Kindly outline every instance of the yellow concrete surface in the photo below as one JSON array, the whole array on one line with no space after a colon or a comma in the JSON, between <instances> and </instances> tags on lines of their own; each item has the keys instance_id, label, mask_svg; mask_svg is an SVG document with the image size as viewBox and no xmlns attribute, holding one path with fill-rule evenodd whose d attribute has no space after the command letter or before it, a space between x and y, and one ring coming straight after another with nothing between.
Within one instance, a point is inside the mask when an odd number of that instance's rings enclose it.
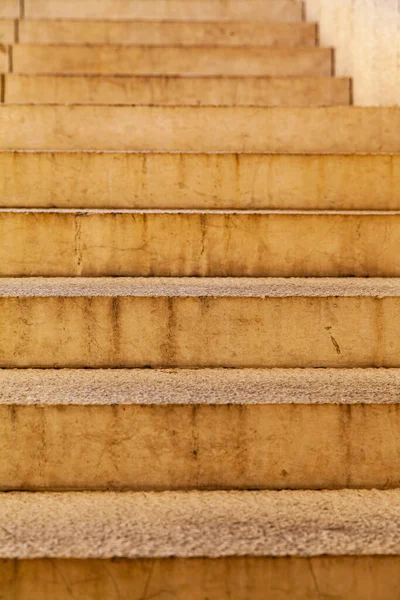
<instances>
[{"instance_id":1,"label":"yellow concrete surface","mask_svg":"<svg viewBox=\"0 0 400 600\"><path fill-rule=\"evenodd\" d=\"M252 21L257 20L292 22L301 21L303 17L303 5L299 0L244 0L179 0L84 0L56 0L24 0L26 18L39 18L74 19L78 18L115 20L122 19L197 20L248 20ZM16 6L19 0L6 0Z\"/></svg>"},{"instance_id":2,"label":"yellow concrete surface","mask_svg":"<svg viewBox=\"0 0 400 600\"><path fill-rule=\"evenodd\" d=\"M332 74L332 50L323 48L245 47L229 47L169 46L161 48L156 46L143 46L99 45L95 46L59 45L21 45L12 47L13 71L17 73L112 74L187 74L295 76L328 76Z\"/></svg>"},{"instance_id":3,"label":"yellow concrete surface","mask_svg":"<svg viewBox=\"0 0 400 600\"><path fill-rule=\"evenodd\" d=\"M7 19L18 18L20 15L20 0L2 0L0 4L0 19Z\"/></svg>"},{"instance_id":4,"label":"yellow concrete surface","mask_svg":"<svg viewBox=\"0 0 400 600\"><path fill-rule=\"evenodd\" d=\"M316 46L317 26L313 23L304 23L236 22L209 22L137 21L126 22L98 21L83 20L73 21L21 20L19 24L19 42L23 43L78 44L105 44L186 45L244 45Z\"/></svg>"},{"instance_id":5,"label":"yellow concrete surface","mask_svg":"<svg viewBox=\"0 0 400 600\"><path fill-rule=\"evenodd\" d=\"M382 600L396 599L400 583L399 570L400 558L395 556L323 556L308 558L233 557L218 559L199 558L193 559L172 558L168 559L106 560L45 559L29 560L0 560L0 582L4 596L19 600L69 600L72 594L94 600L141 600L147 596L167 600L172 597L177 600L232 600L265 600L268 593L268 600L315 600L334 595L335 600Z\"/></svg>"},{"instance_id":6,"label":"yellow concrete surface","mask_svg":"<svg viewBox=\"0 0 400 600\"><path fill-rule=\"evenodd\" d=\"M153 283L146 283L150 296L131 295L129 279L123 283L127 291L109 295L99 290L95 279L86 291L74 292L74 296L64 296L70 286L68 280L59 283L52 295L43 297L31 280L21 280L13 295L0 298L0 367L131 367L162 366L197 367L400 367L400 296L336 296L338 286L334 287L331 296L309 296L306 290L302 296L261 296L246 297L227 291L225 296L207 280L210 295L191 297L175 296L172 291L160 296L151 296ZM21 296L19 291L29 287L32 296ZM243 294L247 293L247 280L241 280ZM264 293L262 284L258 293ZM174 285L182 286L179 279ZM111 280L111 290L116 280Z\"/></svg>"},{"instance_id":7,"label":"yellow concrete surface","mask_svg":"<svg viewBox=\"0 0 400 600\"><path fill-rule=\"evenodd\" d=\"M0 44L11 44L14 42L15 34L15 21L8 19L10 20L0 20Z\"/></svg>"},{"instance_id":8,"label":"yellow concrete surface","mask_svg":"<svg viewBox=\"0 0 400 600\"><path fill-rule=\"evenodd\" d=\"M45 207L80 208L245 209L400 210L400 155L345 155L182 154L89 152L0 152L0 207Z\"/></svg>"},{"instance_id":9,"label":"yellow concrete surface","mask_svg":"<svg viewBox=\"0 0 400 600\"><path fill-rule=\"evenodd\" d=\"M0 73L4 73L9 71L9 46L8 46L4 44L0 44Z\"/></svg>"},{"instance_id":10,"label":"yellow concrete surface","mask_svg":"<svg viewBox=\"0 0 400 600\"><path fill-rule=\"evenodd\" d=\"M0 109L0 149L44 149L63 150L93 149L122 150L260 152L309 153L395 153L400 151L400 108L381 109L350 107L299 108L210 107L135 107L113 106L59 106L3 105Z\"/></svg>"},{"instance_id":11,"label":"yellow concrete surface","mask_svg":"<svg viewBox=\"0 0 400 600\"><path fill-rule=\"evenodd\" d=\"M398 405L267 405L115 405L102 406L0 405L0 431L2 452L0 458L0 490L85 490L244 489L297 489L390 488L400 486L400 413Z\"/></svg>"},{"instance_id":12,"label":"yellow concrete surface","mask_svg":"<svg viewBox=\"0 0 400 600\"><path fill-rule=\"evenodd\" d=\"M196 276L227 277L400 277L400 213L259 213L245 213L179 212L175 213L133 212L54 212L0 211L0 276L13 277L25 276L66 277L124 276L191 277Z\"/></svg>"},{"instance_id":13,"label":"yellow concrete surface","mask_svg":"<svg viewBox=\"0 0 400 600\"><path fill-rule=\"evenodd\" d=\"M350 105L350 80L342 78L315 78L225 77L133 76L50 76L18 75L10 74L5 76L4 87L4 98L6 103L36 103L117 104L176 105L232 105L277 106Z\"/></svg>"}]
</instances>

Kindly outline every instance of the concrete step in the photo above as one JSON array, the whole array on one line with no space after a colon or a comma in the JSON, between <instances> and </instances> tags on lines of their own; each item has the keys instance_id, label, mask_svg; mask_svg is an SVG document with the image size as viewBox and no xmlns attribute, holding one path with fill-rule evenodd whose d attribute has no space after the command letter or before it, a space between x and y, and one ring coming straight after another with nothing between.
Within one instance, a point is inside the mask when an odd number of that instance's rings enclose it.
<instances>
[{"instance_id":1,"label":"concrete step","mask_svg":"<svg viewBox=\"0 0 400 600\"><path fill-rule=\"evenodd\" d=\"M131 152L4 152L0 153L0 207L123 208L194 209L241 209L354 210L400 210L400 155L303 155L139 153Z\"/></svg>"},{"instance_id":2,"label":"concrete step","mask_svg":"<svg viewBox=\"0 0 400 600\"><path fill-rule=\"evenodd\" d=\"M3 19L5 20L0 20L0 44L12 44L15 39L15 28L16 28L14 20L8 19L9 20Z\"/></svg>"},{"instance_id":3,"label":"concrete step","mask_svg":"<svg viewBox=\"0 0 400 600\"><path fill-rule=\"evenodd\" d=\"M38 370L0 369L0 435L2 442L0 461L0 490L72 490L253 489L390 488L400 486L400 454L399 369L208 369Z\"/></svg>"},{"instance_id":4,"label":"concrete step","mask_svg":"<svg viewBox=\"0 0 400 600\"><path fill-rule=\"evenodd\" d=\"M6 103L97 104L159 105L232 106L314 106L347 105L351 104L351 84L348 78L317 77L293 77L209 76L205 77L193 76L86 76L24 75L6 74L0 84L0 89L4 87L3 98Z\"/></svg>"},{"instance_id":5,"label":"concrete step","mask_svg":"<svg viewBox=\"0 0 400 600\"><path fill-rule=\"evenodd\" d=\"M115 44L174 45L204 46L208 45L247 46L257 45L266 46L315 46L317 38L317 25L312 23L231 22L133 21L124 21L58 20L54 21L42 20L20 20L18 42L25 44Z\"/></svg>"},{"instance_id":6,"label":"concrete step","mask_svg":"<svg viewBox=\"0 0 400 600\"><path fill-rule=\"evenodd\" d=\"M400 279L332 279L144 278L22 278L12 279L2 278L0 282L0 366L6 368L19 367L56 368L65 367L112 368L123 367L344 367L400 367Z\"/></svg>"},{"instance_id":7,"label":"concrete step","mask_svg":"<svg viewBox=\"0 0 400 600\"><path fill-rule=\"evenodd\" d=\"M182 211L91 210L49 209L1 209L0 214L0 276L13 277L29 276L62 277L87 276L180 277L400 277L400 212L366 212Z\"/></svg>"},{"instance_id":8,"label":"concrete step","mask_svg":"<svg viewBox=\"0 0 400 600\"><path fill-rule=\"evenodd\" d=\"M257 21L261 20L291 22L301 21L303 17L303 6L301 1L297 0L240 0L84 0L56 0L24 0L24 7L25 17L32 19L83 19L132 20L136 19L159 20L242 20ZM9 4L18 5L18 0L6 0Z\"/></svg>"},{"instance_id":9,"label":"concrete step","mask_svg":"<svg viewBox=\"0 0 400 600\"><path fill-rule=\"evenodd\" d=\"M97 74L158 74L237 75L294 76L330 76L332 72L333 51L328 48L300 47L257 47L161 46L82 45L46 45L22 44L11 47L12 69L14 73Z\"/></svg>"},{"instance_id":10,"label":"concrete step","mask_svg":"<svg viewBox=\"0 0 400 600\"><path fill-rule=\"evenodd\" d=\"M71 598L71 592L78 598L121 600L138 600L149 597L203 600L235 600L260 599L283 600L334 597L340 600L383 600L395 598L400 584L398 523L400 518L400 491L222 492L122 493L2 494L0 502L1 573L4 593L17 599L38 597L42 600Z\"/></svg>"},{"instance_id":11,"label":"concrete step","mask_svg":"<svg viewBox=\"0 0 400 600\"><path fill-rule=\"evenodd\" d=\"M18 18L20 15L20 0L3 0L0 4L0 19L9 19Z\"/></svg>"},{"instance_id":12,"label":"concrete step","mask_svg":"<svg viewBox=\"0 0 400 600\"><path fill-rule=\"evenodd\" d=\"M396 153L400 151L400 108L331 107L311 108L199 107L144 107L110 106L80 106L0 105L0 149L38 149L67 150L90 149L158 151L312 153Z\"/></svg>"}]
</instances>

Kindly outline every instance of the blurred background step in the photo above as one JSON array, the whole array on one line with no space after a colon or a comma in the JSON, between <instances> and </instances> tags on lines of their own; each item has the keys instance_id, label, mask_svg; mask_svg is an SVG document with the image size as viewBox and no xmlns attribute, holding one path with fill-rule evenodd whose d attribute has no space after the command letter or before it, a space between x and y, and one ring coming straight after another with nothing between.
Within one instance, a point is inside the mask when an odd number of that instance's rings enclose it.
<instances>
[{"instance_id":1,"label":"blurred background step","mask_svg":"<svg viewBox=\"0 0 400 600\"><path fill-rule=\"evenodd\" d=\"M310 155L183 153L87 152L1 151L0 156L0 207L88 208L225 209L372 210L400 210L400 155Z\"/></svg>"},{"instance_id":2,"label":"blurred background step","mask_svg":"<svg viewBox=\"0 0 400 600\"><path fill-rule=\"evenodd\" d=\"M296 106L306 106L349 105L351 101L351 91L350 80L345 78L319 77L290 77L212 76L202 77L196 76L92 76L22 75L6 74L3 79L4 89L4 101L8 103L93 104L196 105L204 105Z\"/></svg>"},{"instance_id":3,"label":"blurred background step","mask_svg":"<svg viewBox=\"0 0 400 600\"><path fill-rule=\"evenodd\" d=\"M400 452L399 369L192 369L54 370L10 369L0 371L0 436L3 444L0 462L0 490L58 490L267 489L392 488L400 485Z\"/></svg>"},{"instance_id":4,"label":"blurred background step","mask_svg":"<svg viewBox=\"0 0 400 600\"><path fill-rule=\"evenodd\" d=\"M118 44L175 45L204 46L208 45L249 46L257 45L268 46L315 46L317 39L317 27L316 23L242 22L233 22L157 21L128 21L54 20L20 20L18 41L23 44Z\"/></svg>"},{"instance_id":5,"label":"blurred background step","mask_svg":"<svg viewBox=\"0 0 400 600\"><path fill-rule=\"evenodd\" d=\"M230 152L341 153L396 153L400 151L400 108L325 107L321 108L193 107L144 107L108 106L0 105L0 149L29 149L75 150L82 149L133 150Z\"/></svg>"},{"instance_id":6,"label":"blurred background step","mask_svg":"<svg viewBox=\"0 0 400 600\"><path fill-rule=\"evenodd\" d=\"M175 278L2 278L0 284L0 366L4 368L25 367L47 368L170 367L400 367L400 279L351 279Z\"/></svg>"},{"instance_id":7,"label":"blurred background step","mask_svg":"<svg viewBox=\"0 0 400 600\"><path fill-rule=\"evenodd\" d=\"M0 19L9 19L18 18L20 15L20 0L2 0L0 4Z\"/></svg>"},{"instance_id":8,"label":"blurred background step","mask_svg":"<svg viewBox=\"0 0 400 600\"><path fill-rule=\"evenodd\" d=\"M0 44L12 44L15 40L15 21L10 19L6 20L6 19L2 20L0 15ZM0 10L1 12L1 7Z\"/></svg>"},{"instance_id":9,"label":"blurred background step","mask_svg":"<svg viewBox=\"0 0 400 600\"><path fill-rule=\"evenodd\" d=\"M303 3L299 0L233 0L84 0L56 0L24 0L24 7L25 17L35 19L76 19L83 18L87 19L130 20L134 19L189 20L242 20L257 21L261 20L291 22L301 21L303 17ZM7 0L8 3L17 4L18 0Z\"/></svg>"},{"instance_id":10,"label":"blurred background step","mask_svg":"<svg viewBox=\"0 0 400 600\"><path fill-rule=\"evenodd\" d=\"M399 586L399 540L396 526L399 519L399 491L300 491L296 492L257 492L123 493L3 494L0 505L0 539L3 559L0 566L4 592L20 600L29 597L65 600L73 594L98 600L106 596L111 600L139 600L147 596L163 596L165 590L179 600L208 598L212 600L241 600L245 598L264 599L267 590L270 600L293 600L293 589L300 600L323 594L362 600L369 598L380 600L395 597Z\"/></svg>"},{"instance_id":11,"label":"blurred background step","mask_svg":"<svg viewBox=\"0 0 400 600\"><path fill-rule=\"evenodd\" d=\"M332 75L333 51L329 48L297 47L259 47L162 46L80 45L21 45L12 46L12 69L14 73L97 74L154 74L245 75L292 76L328 76Z\"/></svg>"},{"instance_id":12,"label":"blurred background step","mask_svg":"<svg viewBox=\"0 0 400 600\"><path fill-rule=\"evenodd\" d=\"M70 209L1 209L0 214L0 276L13 277L27 276L62 277L86 276L227 277L400 277L400 212L351 212L179 211L86 210L74 211Z\"/></svg>"}]
</instances>

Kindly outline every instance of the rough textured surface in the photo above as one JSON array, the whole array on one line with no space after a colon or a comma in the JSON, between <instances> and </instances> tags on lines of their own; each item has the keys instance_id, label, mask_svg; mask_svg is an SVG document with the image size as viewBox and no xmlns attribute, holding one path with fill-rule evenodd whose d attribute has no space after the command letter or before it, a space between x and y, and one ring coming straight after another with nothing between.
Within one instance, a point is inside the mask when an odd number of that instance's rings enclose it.
<instances>
[{"instance_id":1,"label":"rough textured surface","mask_svg":"<svg viewBox=\"0 0 400 600\"><path fill-rule=\"evenodd\" d=\"M110 152L80 152L0 151L0 206L36 207L135 208L171 208L284 209L355 209L364 210L400 208L400 197L397 191L400 186L400 155L311 155L194 153Z\"/></svg>"},{"instance_id":2,"label":"rough textured surface","mask_svg":"<svg viewBox=\"0 0 400 600\"><path fill-rule=\"evenodd\" d=\"M6 103L85 104L163 105L168 106L184 105L207 106L298 106L320 106L349 105L351 97L350 80L345 78L322 77L204 76L121 76L103 75L99 76L37 75L7 74L4 81L4 98Z\"/></svg>"},{"instance_id":3,"label":"rough textured surface","mask_svg":"<svg viewBox=\"0 0 400 600\"><path fill-rule=\"evenodd\" d=\"M398 153L400 149L400 139L397 133L400 129L400 108L322 107L307 108L271 107L163 107L84 105L63 106L51 105L0 105L0 148L9 150L22 148L32 150L49 149L56 150L147 150L193 152L243 152L352 154L357 153Z\"/></svg>"},{"instance_id":4,"label":"rough textured surface","mask_svg":"<svg viewBox=\"0 0 400 600\"><path fill-rule=\"evenodd\" d=\"M25 0L25 15L29 18L57 18L72 19L76 18L97 19L130 19L168 20L172 19L193 20L246 20L253 21L255 13L261 20L285 22L294 22L301 21L303 16L302 2L298 0L268 0L267 4L264 0L194 0L182 2L182 0L86 0L83 5L81 0L34 0ZM7 0L6 4L17 5L18 0Z\"/></svg>"},{"instance_id":5,"label":"rough textured surface","mask_svg":"<svg viewBox=\"0 0 400 600\"><path fill-rule=\"evenodd\" d=\"M28 558L49 557L56 558L166 557L277 556L358 555L395 555L400 553L400 491L343 491L337 492L240 492L82 493L44 494L8 493L0 496L0 558Z\"/></svg>"},{"instance_id":6,"label":"rough textured surface","mask_svg":"<svg viewBox=\"0 0 400 600\"><path fill-rule=\"evenodd\" d=\"M168 45L217 45L310 46L316 45L317 26L313 23L232 22L201 22L187 21L183 22L165 21L131 21L127 22L87 20L21 20L19 27L19 43L34 43L67 44L131 44Z\"/></svg>"},{"instance_id":7,"label":"rough textured surface","mask_svg":"<svg viewBox=\"0 0 400 600\"><path fill-rule=\"evenodd\" d=\"M190 278L99 278L4 278L0 279L0 297L60 297L99 296L108 297L123 296L156 297L174 296L179 297L337 297L363 297L380 298L400 296L400 278L377 278L365 279L351 278L347 279L339 278Z\"/></svg>"},{"instance_id":8,"label":"rough textured surface","mask_svg":"<svg viewBox=\"0 0 400 600\"><path fill-rule=\"evenodd\" d=\"M400 369L156 369L36 370L0 369L0 403L10 405L68 405L193 404L398 404L400 400Z\"/></svg>"}]
</instances>

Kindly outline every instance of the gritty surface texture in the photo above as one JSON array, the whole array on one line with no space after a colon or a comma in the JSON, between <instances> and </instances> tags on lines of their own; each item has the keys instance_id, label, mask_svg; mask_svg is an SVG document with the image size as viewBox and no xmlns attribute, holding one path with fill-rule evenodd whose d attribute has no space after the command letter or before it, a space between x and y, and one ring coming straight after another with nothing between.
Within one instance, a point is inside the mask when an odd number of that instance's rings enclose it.
<instances>
[{"instance_id":1,"label":"gritty surface texture","mask_svg":"<svg viewBox=\"0 0 400 600\"><path fill-rule=\"evenodd\" d=\"M29 558L50 557L69 558L156 557L175 556L179 557L260 556L373 555L395 555L400 553L400 491L343 491L250 492L215 492L105 493L8 493L0 496L0 558Z\"/></svg>"},{"instance_id":2,"label":"gritty surface texture","mask_svg":"<svg viewBox=\"0 0 400 600\"><path fill-rule=\"evenodd\" d=\"M184 297L292 297L395 297L400 296L400 278L255 278L129 278L109 278L30 278L0 278L0 297L58 297L101 296L105 297L124 296L151 297L173 296Z\"/></svg>"},{"instance_id":3,"label":"gritty surface texture","mask_svg":"<svg viewBox=\"0 0 400 600\"><path fill-rule=\"evenodd\" d=\"M400 402L400 369L217 369L99 369L87 370L63 369L57 370L23 369L0 369L0 403L11 405L55 405L172 404L395 404Z\"/></svg>"}]
</instances>

